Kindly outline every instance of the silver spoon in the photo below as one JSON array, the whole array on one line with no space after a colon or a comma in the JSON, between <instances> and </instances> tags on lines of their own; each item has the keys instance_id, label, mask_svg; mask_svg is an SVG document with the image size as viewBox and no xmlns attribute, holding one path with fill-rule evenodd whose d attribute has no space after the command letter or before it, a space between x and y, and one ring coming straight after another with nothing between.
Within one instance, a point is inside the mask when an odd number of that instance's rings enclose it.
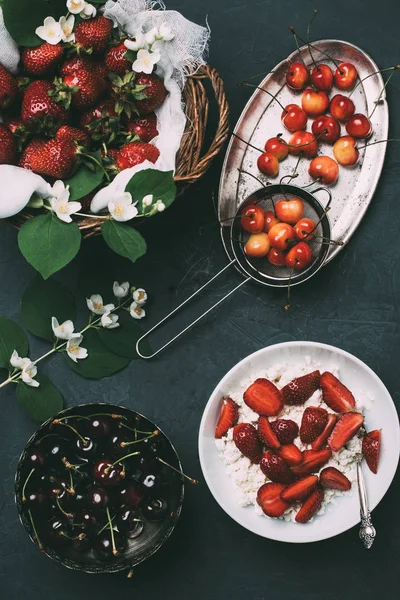
<instances>
[{"instance_id":1,"label":"silver spoon","mask_svg":"<svg viewBox=\"0 0 400 600\"><path fill-rule=\"evenodd\" d=\"M360 539L362 540L366 549L371 548L376 536L376 531L372 523L370 511L368 506L368 502L366 486L362 470L362 466L361 463L363 458L362 454L358 454L356 458L357 477L360 506L360 512L361 522L359 534Z\"/></svg>"}]
</instances>

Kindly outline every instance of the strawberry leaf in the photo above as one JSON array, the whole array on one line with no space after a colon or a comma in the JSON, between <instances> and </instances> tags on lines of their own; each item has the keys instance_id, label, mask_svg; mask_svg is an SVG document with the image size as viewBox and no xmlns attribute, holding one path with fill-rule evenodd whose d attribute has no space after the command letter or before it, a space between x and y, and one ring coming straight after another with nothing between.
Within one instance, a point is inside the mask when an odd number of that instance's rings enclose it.
<instances>
[{"instance_id":1,"label":"strawberry leaf","mask_svg":"<svg viewBox=\"0 0 400 600\"><path fill-rule=\"evenodd\" d=\"M26 335L22 328L13 321L2 316L0 316L0 368L10 368L10 364L9 362L14 349L22 357L26 357L29 349L28 342Z\"/></svg>"},{"instance_id":2,"label":"strawberry leaf","mask_svg":"<svg viewBox=\"0 0 400 600\"><path fill-rule=\"evenodd\" d=\"M148 194L152 194L154 201L161 200L166 207L170 206L175 199L176 195L176 187L173 176L173 171L160 171L156 169L145 169L132 176L124 191L131 193L134 200L138 202L137 207L140 215L143 211L142 199Z\"/></svg>"},{"instance_id":3,"label":"strawberry leaf","mask_svg":"<svg viewBox=\"0 0 400 600\"><path fill-rule=\"evenodd\" d=\"M65 0L51 0L51 7L48 0L35 0L33 11L32 0L2 0L2 7L4 20L7 30L15 41L20 46L35 47L44 43L35 33L36 28L43 25L44 19L50 14L57 20L66 13Z\"/></svg>"},{"instance_id":4,"label":"strawberry leaf","mask_svg":"<svg viewBox=\"0 0 400 600\"><path fill-rule=\"evenodd\" d=\"M122 256L129 259L133 263L139 258L145 254L147 249L146 243L141 234L127 224L118 222L114 220L106 220L101 227L103 236L107 244L113 251Z\"/></svg>"},{"instance_id":5,"label":"strawberry leaf","mask_svg":"<svg viewBox=\"0 0 400 600\"><path fill-rule=\"evenodd\" d=\"M52 417L62 410L63 406L63 399L59 391L47 377L38 373L35 379L40 383L39 387L31 387L20 381L17 386L16 393L18 400L27 413L35 420L42 422Z\"/></svg>"}]
</instances>

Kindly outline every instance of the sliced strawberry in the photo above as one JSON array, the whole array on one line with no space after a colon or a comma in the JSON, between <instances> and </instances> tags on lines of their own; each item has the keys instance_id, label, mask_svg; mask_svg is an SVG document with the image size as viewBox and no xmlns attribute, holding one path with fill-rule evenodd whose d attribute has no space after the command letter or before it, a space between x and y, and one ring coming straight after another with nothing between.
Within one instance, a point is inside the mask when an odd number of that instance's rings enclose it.
<instances>
[{"instance_id":1,"label":"sliced strawberry","mask_svg":"<svg viewBox=\"0 0 400 600\"><path fill-rule=\"evenodd\" d=\"M281 392L284 404L291 405L300 405L305 403L320 386L320 371L316 370L308 374L294 379L282 388Z\"/></svg>"},{"instance_id":2,"label":"sliced strawberry","mask_svg":"<svg viewBox=\"0 0 400 600\"><path fill-rule=\"evenodd\" d=\"M298 465L302 462L303 458L303 454L295 444L286 444L288 445L281 446L276 452L289 466L293 466Z\"/></svg>"},{"instance_id":3,"label":"sliced strawberry","mask_svg":"<svg viewBox=\"0 0 400 600\"><path fill-rule=\"evenodd\" d=\"M291 444L298 435L299 431L299 427L293 420L287 419L278 419L270 423L271 427L279 441L282 445L287 444Z\"/></svg>"},{"instance_id":4,"label":"sliced strawberry","mask_svg":"<svg viewBox=\"0 0 400 600\"><path fill-rule=\"evenodd\" d=\"M355 400L353 395L349 389L345 386L330 372L325 372L321 375L320 384L322 389L324 402L334 411L342 413L349 412L355 408Z\"/></svg>"},{"instance_id":5,"label":"sliced strawberry","mask_svg":"<svg viewBox=\"0 0 400 600\"><path fill-rule=\"evenodd\" d=\"M332 414L328 414L328 419L325 427L321 434L311 443L311 448L314 450L320 450L326 446L329 437L332 431L335 426L337 419L337 415L330 413Z\"/></svg>"},{"instance_id":6,"label":"sliced strawberry","mask_svg":"<svg viewBox=\"0 0 400 600\"><path fill-rule=\"evenodd\" d=\"M336 489L336 490L347 491L351 489L351 483L347 477L340 471L334 467L327 467L321 471L320 476L320 483L323 488Z\"/></svg>"},{"instance_id":7,"label":"sliced strawberry","mask_svg":"<svg viewBox=\"0 0 400 600\"><path fill-rule=\"evenodd\" d=\"M319 486L317 486L310 496L306 499L301 508L297 514L295 518L296 522L301 523L306 523L317 513L321 506L324 498L324 493L323 489Z\"/></svg>"},{"instance_id":8,"label":"sliced strawberry","mask_svg":"<svg viewBox=\"0 0 400 600\"><path fill-rule=\"evenodd\" d=\"M381 435L381 430L373 430L366 435L363 439L362 446L362 452L370 470L375 474L377 473L378 469L378 463L380 451Z\"/></svg>"},{"instance_id":9,"label":"sliced strawberry","mask_svg":"<svg viewBox=\"0 0 400 600\"><path fill-rule=\"evenodd\" d=\"M300 464L291 468L292 472L297 476L302 477L314 473L318 472L323 465L331 458L332 454L331 449L324 449L319 451L309 450L305 450L303 453L303 462Z\"/></svg>"},{"instance_id":10,"label":"sliced strawberry","mask_svg":"<svg viewBox=\"0 0 400 600\"><path fill-rule=\"evenodd\" d=\"M235 444L242 454L248 458L254 463L259 463L262 455L262 447L257 435L257 432L253 425L246 423L241 423L236 425L233 432L233 439Z\"/></svg>"},{"instance_id":11,"label":"sliced strawberry","mask_svg":"<svg viewBox=\"0 0 400 600\"><path fill-rule=\"evenodd\" d=\"M328 421L328 414L326 410L320 407L311 406L306 408L303 414L300 430L300 438L302 442L308 444L315 440L323 431Z\"/></svg>"},{"instance_id":12,"label":"sliced strawberry","mask_svg":"<svg viewBox=\"0 0 400 600\"><path fill-rule=\"evenodd\" d=\"M289 503L282 500L280 495L285 488L285 485L278 483L267 483L259 488L257 495L257 502L267 516L276 518L281 516L290 507Z\"/></svg>"},{"instance_id":13,"label":"sliced strawberry","mask_svg":"<svg viewBox=\"0 0 400 600\"><path fill-rule=\"evenodd\" d=\"M227 433L228 430L236 424L239 416L238 405L230 398L228 397L223 399L219 419L216 427L215 434L215 438L220 438Z\"/></svg>"},{"instance_id":14,"label":"sliced strawberry","mask_svg":"<svg viewBox=\"0 0 400 600\"><path fill-rule=\"evenodd\" d=\"M260 467L262 471L271 481L281 483L290 483L293 479L293 474L288 465L281 457L271 451L266 451L263 455L261 460Z\"/></svg>"},{"instance_id":15,"label":"sliced strawberry","mask_svg":"<svg viewBox=\"0 0 400 600\"><path fill-rule=\"evenodd\" d=\"M280 443L278 439L272 429L267 417L261 415L258 420L257 430L259 439L263 444L269 448L276 449L280 448Z\"/></svg>"},{"instance_id":16,"label":"sliced strawberry","mask_svg":"<svg viewBox=\"0 0 400 600\"><path fill-rule=\"evenodd\" d=\"M337 452L355 435L363 423L364 422L364 418L362 414L355 412L349 412L342 415L335 426L328 440L328 444L332 451Z\"/></svg>"},{"instance_id":17,"label":"sliced strawberry","mask_svg":"<svg viewBox=\"0 0 400 600\"><path fill-rule=\"evenodd\" d=\"M273 416L278 414L283 409L283 403L280 392L276 386L268 379L260 378L248 387L243 396L245 402L252 410L260 415Z\"/></svg>"},{"instance_id":18,"label":"sliced strawberry","mask_svg":"<svg viewBox=\"0 0 400 600\"><path fill-rule=\"evenodd\" d=\"M318 482L318 476L314 475L310 475L291 484L286 487L281 493L281 499L287 502L299 502L305 500L314 490Z\"/></svg>"}]
</instances>

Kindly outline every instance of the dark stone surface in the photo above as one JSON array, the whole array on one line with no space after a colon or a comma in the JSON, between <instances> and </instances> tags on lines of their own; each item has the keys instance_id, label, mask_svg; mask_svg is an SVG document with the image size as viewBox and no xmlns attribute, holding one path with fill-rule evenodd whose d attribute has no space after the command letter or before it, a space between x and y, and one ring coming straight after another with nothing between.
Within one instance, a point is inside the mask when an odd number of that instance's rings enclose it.
<instances>
[{"instance_id":1,"label":"dark stone surface","mask_svg":"<svg viewBox=\"0 0 400 600\"><path fill-rule=\"evenodd\" d=\"M18 457L35 426L18 405L11 385L1 392L0 577L3 600L37 599L47 597L105 600L109 598L221 600L311 599L398 598L399 581L398 558L400 546L398 510L399 478L373 513L378 536L372 551L365 552L354 529L332 540L304 546L287 545L262 539L239 527L219 508L202 480L197 451L197 434L202 411L217 381L240 359L265 345L287 340L315 340L336 345L359 356L382 378L398 405L400 401L398 387L400 271L399 219L398 214L400 166L397 146L389 145L384 171L373 203L355 236L337 259L295 293L292 312L283 313L283 293L254 286L242 289L207 320L155 362L137 362L115 377L98 382L87 381L70 372L59 357L42 368L62 390L67 406L86 401L112 401L136 408L158 422L173 439L187 472L202 481L198 489L188 487L182 517L172 538L157 555L137 569L132 581L120 576L91 576L66 571L37 552L19 523L13 501L13 479ZM210 61L224 76L234 124L249 94L235 84L256 72L269 69L294 49L287 26L293 24L303 31L315 6L322 11L314 29L314 37L333 37L351 41L368 51L382 68L398 62L400 9L397 0L312 1L206 0L198 3L190 0L167 3L199 23L207 13L213 34ZM146 286L153 300L145 325L150 325L224 265L226 259L221 246L211 196L218 183L220 163L216 164L206 178L191 188L173 208L147 226L145 232L151 250L136 267L112 255L98 242L85 244L80 257L57 277L77 290L84 279L87 291L97 292L96 279L110 284L114 278ZM0 312L18 321L20 297L34 274L17 250L15 231L3 223L0 227ZM196 315L240 279L231 273L185 313L181 323ZM387 91L391 109L391 137L400 137L399 84L396 76ZM32 356L40 356L46 345L31 337Z\"/></svg>"}]
</instances>

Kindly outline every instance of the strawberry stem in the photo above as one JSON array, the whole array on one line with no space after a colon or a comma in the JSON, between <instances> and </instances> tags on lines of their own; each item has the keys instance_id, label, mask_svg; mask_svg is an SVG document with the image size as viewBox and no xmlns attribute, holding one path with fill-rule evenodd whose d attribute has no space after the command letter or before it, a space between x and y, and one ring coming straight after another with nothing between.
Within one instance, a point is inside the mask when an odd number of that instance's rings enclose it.
<instances>
[{"instance_id":1,"label":"strawberry stem","mask_svg":"<svg viewBox=\"0 0 400 600\"><path fill-rule=\"evenodd\" d=\"M110 183L110 177L107 171L101 163L100 161L99 161L93 156L84 152L80 149L78 148L76 153L90 160L100 168L103 172L105 176L108 183Z\"/></svg>"}]
</instances>

